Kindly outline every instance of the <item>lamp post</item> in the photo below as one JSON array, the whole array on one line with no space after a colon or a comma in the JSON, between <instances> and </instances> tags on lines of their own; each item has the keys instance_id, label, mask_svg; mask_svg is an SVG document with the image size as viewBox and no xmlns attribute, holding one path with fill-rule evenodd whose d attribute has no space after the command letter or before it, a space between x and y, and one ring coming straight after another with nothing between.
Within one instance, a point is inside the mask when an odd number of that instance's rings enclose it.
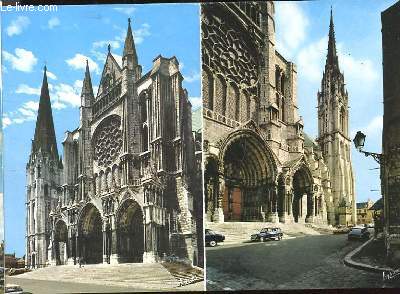
<instances>
[{"instance_id":1,"label":"lamp post","mask_svg":"<svg viewBox=\"0 0 400 294\"><path fill-rule=\"evenodd\" d=\"M356 134L355 138L353 140L355 147L359 152L364 154L366 157L371 156L372 156L375 161L379 164L384 164L384 156L383 154L370 152L364 151L362 150L364 146L366 135L364 134L360 131L359 130Z\"/></svg>"},{"instance_id":2,"label":"lamp post","mask_svg":"<svg viewBox=\"0 0 400 294\"><path fill-rule=\"evenodd\" d=\"M359 152L364 154L367 157L372 156L375 161L380 164L381 172L381 182L384 181L384 184L382 194L383 200L387 195L387 180L386 172L387 174L386 162L386 158L384 154L378 153L369 152L362 150L364 146L366 135L359 131L358 131L355 136L353 140L355 147ZM388 258L389 254L389 250L390 250L387 237L388 235L387 225L384 225L385 246L386 250L386 257ZM387 223L388 219L387 215L388 211L385 206L383 217L383 224ZM382 168L384 174L382 178ZM385 200L384 203L388 203Z\"/></svg>"}]
</instances>

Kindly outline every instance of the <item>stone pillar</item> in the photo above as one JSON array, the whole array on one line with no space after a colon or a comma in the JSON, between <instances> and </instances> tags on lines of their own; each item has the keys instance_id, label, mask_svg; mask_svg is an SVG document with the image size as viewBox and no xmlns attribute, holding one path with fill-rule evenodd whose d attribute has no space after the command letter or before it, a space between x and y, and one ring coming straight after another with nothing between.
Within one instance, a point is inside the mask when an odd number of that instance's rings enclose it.
<instances>
[{"instance_id":1,"label":"stone pillar","mask_svg":"<svg viewBox=\"0 0 400 294\"><path fill-rule=\"evenodd\" d=\"M118 244L118 229L117 231L115 216L112 216L111 219L111 254L109 260L110 258L110 264L117 264L119 263Z\"/></svg>"},{"instance_id":2,"label":"stone pillar","mask_svg":"<svg viewBox=\"0 0 400 294\"><path fill-rule=\"evenodd\" d=\"M213 216L214 206L216 195L215 191L216 185L213 180L210 180L208 184L207 182L205 193L207 193L207 212L206 210L207 221L212 221Z\"/></svg>"},{"instance_id":3,"label":"stone pillar","mask_svg":"<svg viewBox=\"0 0 400 294\"><path fill-rule=\"evenodd\" d=\"M74 236L71 228L69 228L68 231L68 237L67 241L68 245L67 244L67 248L66 252L68 250L67 258L65 259L67 264L70 265L76 264L75 263L75 258L73 255L73 240Z\"/></svg>"},{"instance_id":4,"label":"stone pillar","mask_svg":"<svg viewBox=\"0 0 400 294\"><path fill-rule=\"evenodd\" d=\"M102 236L103 234L102 242L103 240L103 264L107 264L109 263L108 260L107 243L107 219L103 219Z\"/></svg>"},{"instance_id":5,"label":"stone pillar","mask_svg":"<svg viewBox=\"0 0 400 294\"><path fill-rule=\"evenodd\" d=\"M314 195L312 190L310 187L310 191L307 194L307 213L305 221L307 223L312 223L314 220Z\"/></svg>"},{"instance_id":6,"label":"stone pillar","mask_svg":"<svg viewBox=\"0 0 400 294\"><path fill-rule=\"evenodd\" d=\"M143 255L143 263L152 263L156 262L156 256L154 240L155 234L154 227L150 221L148 224L145 224L144 232L145 248Z\"/></svg>"},{"instance_id":7,"label":"stone pillar","mask_svg":"<svg viewBox=\"0 0 400 294\"><path fill-rule=\"evenodd\" d=\"M270 207L267 219L268 222L272 222L275 223L279 222L278 214L277 209L277 185L275 184L273 184L269 190L270 194Z\"/></svg>"},{"instance_id":8,"label":"stone pillar","mask_svg":"<svg viewBox=\"0 0 400 294\"><path fill-rule=\"evenodd\" d=\"M219 223L223 223L224 221L224 216L222 204L224 194L225 190L225 180L223 174L221 174L219 178L219 181L218 190L216 194L215 205L216 203L213 216L213 222Z\"/></svg>"}]
</instances>

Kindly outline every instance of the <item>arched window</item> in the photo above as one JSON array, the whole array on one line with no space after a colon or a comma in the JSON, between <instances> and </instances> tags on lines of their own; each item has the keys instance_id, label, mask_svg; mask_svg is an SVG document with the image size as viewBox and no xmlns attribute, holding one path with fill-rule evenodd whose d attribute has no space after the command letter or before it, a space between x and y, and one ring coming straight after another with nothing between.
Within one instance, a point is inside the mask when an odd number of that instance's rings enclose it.
<instances>
[{"instance_id":1,"label":"arched window","mask_svg":"<svg viewBox=\"0 0 400 294\"><path fill-rule=\"evenodd\" d=\"M281 120L285 122L286 121L285 112L285 104L283 96L281 99L281 109L280 107L281 113Z\"/></svg>"},{"instance_id":2,"label":"arched window","mask_svg":"<svg viewBox=\"0 0 400 294\"><path fill-rule=\"evenodd\" d=\"M148 138L148 129L147 125L144 125L142 131L142 152L148 151L148 143L149 145Z\"/></svg>"},{"instance_id":3,"label":"arched window","mask_svg":"<svg viewBox=\"0 0 400 294\"><path fill-rule=\"evenodd\" d=\"M280 90L283 95L284 95L285 91L285 77L282 73L281 77L280 86Z\"/></svg>"},{"instance_id":4,"label":"arched window","mask_svg":"<svg viewBox=\"0 0 400 294\"><path fill-rule=\"evenodd\" d=\"M226 116L227 102L227 85L223 77L222 76L218 76L216 80L215 88L216 96L216 101L218 101L217 105L214 105L218 108L216 110L223 115Z\"/></svg>"},{"instance_id":5,"label":"arched window","mask_svg":"<svg viewBox=\"0 0 400 294\"><path fill-rule=\"evenodd\" d=\"M279 91L280 89L280 70L278 66L276 66L275 73L275 83L276 91Z\"/></svg>"},{"instance_id":6,"label":"arched window","mask_svg":"<svg viewBox=\"0 0 400 294\"><path fill-rule=\"evenodd\" d=\"M343 132L345 132L345 112L343 106L340 111L340 130Z\"/></svg>"},{"instance_id":7,"label":"arched window","mask_svg":"<svg viewBox=\"0 0 400 294\"><path fill-rule=\"evenodd\" d=\"M250 103L251 103L249 95L246 92L246 120L250 120L251 113L249 112L251 112L250 109Z\"/></svg>"},{"instance_id":8,"label":"arched window","mask_svg":"<svg viewBox=\"0 0 400 294\"><path fill-rule=\"evenodd\" d=\"M207 73L208 79L208 108L211 110L215 109L214 108L214 81L213 76L209 73Z\"/></svg>"},{"instance_id":9,"label":"arched window","mask_svg":"<svg viewBox=\"0 0 400 294\"><path fill-rule=\"evenodd\" d=\"M235 109L235 119L236 121L240 121L240 100L239 91L235 85L232 85L233 93L234 93Z\"/></svg>"}]
</instances>

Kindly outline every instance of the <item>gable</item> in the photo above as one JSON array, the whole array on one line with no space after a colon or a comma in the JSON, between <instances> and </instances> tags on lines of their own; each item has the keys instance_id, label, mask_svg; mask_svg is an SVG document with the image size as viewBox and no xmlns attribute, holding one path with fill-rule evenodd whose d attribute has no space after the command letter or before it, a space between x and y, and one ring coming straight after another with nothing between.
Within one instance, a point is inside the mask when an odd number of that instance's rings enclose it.
<instances>
[{"instance_id":1,"label":"gable","mask_svg":"<svg viewBox=\"0 0 400 294\"><path fill-rule=\"evenodd\" d=\"M102 96L103 94L108 92L108 88L110 88L114 85L120 80L122 72L121 68L111 53L108 53L105 64L103 70L96 98Z\"/></svg>"}]
</instances>

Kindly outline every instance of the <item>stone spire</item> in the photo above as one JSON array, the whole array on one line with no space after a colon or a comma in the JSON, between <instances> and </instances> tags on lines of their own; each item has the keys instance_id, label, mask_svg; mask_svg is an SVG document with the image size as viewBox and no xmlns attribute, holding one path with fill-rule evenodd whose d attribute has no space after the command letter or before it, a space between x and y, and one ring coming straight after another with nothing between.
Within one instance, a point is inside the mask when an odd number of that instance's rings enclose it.
<instances>
[{"instance_id":1,"label":"stone spire","mask_svg":"<svg viewBox=\"0 0 400 294\"><path fill-rule=\"evenodd\" d=\"M86 60L86 67L85 76L83 82L82 90L81 94L82 102L82 106L90 106L92 101L92 99L94 99L93 89L91 79L89 67L88 62L88 60ZM85 100L88 99L88 101Z\"/></svg>"},{"instance_id":2,"label":"stone spire","mask_svg":"<svg viewBox=\"0 0 400 294\"><path fill-rule=\"evenodd\" d=\"M136 50L133 36L131 26L131 20L132 19L128 18L128 28L124 46L123 55L123 59L124 59L129 56L131 57L134 64L138 64L138 62Z\"/></svg>"},{"instance_id":3,"label":"stone spire","mask_svg":"<svg viewBox=\"0 0 400 294\"><path fill-rule=\"evenodd\" d=\"M47 78L47 69L45 65L40 98L37 118L35 130L34 139L32 143L32 152L38 152L40 149L42 153L46 153L58 160L58 153L55 133L49 92Z\"/></svg>"},{"instance_id":4,"label":"stone spire","mask_svg":"<svg viewBox=\"0 0 400 294\"><path fill-rule=\"evenodd\" d=\"M328 51L327 55L326 66L331 66L336 68L339 69L338 56L337 57L336 45L334 28L333 17L332 8L331 6L330 23L329 32Z\"/></svg>"}]
</instances>

